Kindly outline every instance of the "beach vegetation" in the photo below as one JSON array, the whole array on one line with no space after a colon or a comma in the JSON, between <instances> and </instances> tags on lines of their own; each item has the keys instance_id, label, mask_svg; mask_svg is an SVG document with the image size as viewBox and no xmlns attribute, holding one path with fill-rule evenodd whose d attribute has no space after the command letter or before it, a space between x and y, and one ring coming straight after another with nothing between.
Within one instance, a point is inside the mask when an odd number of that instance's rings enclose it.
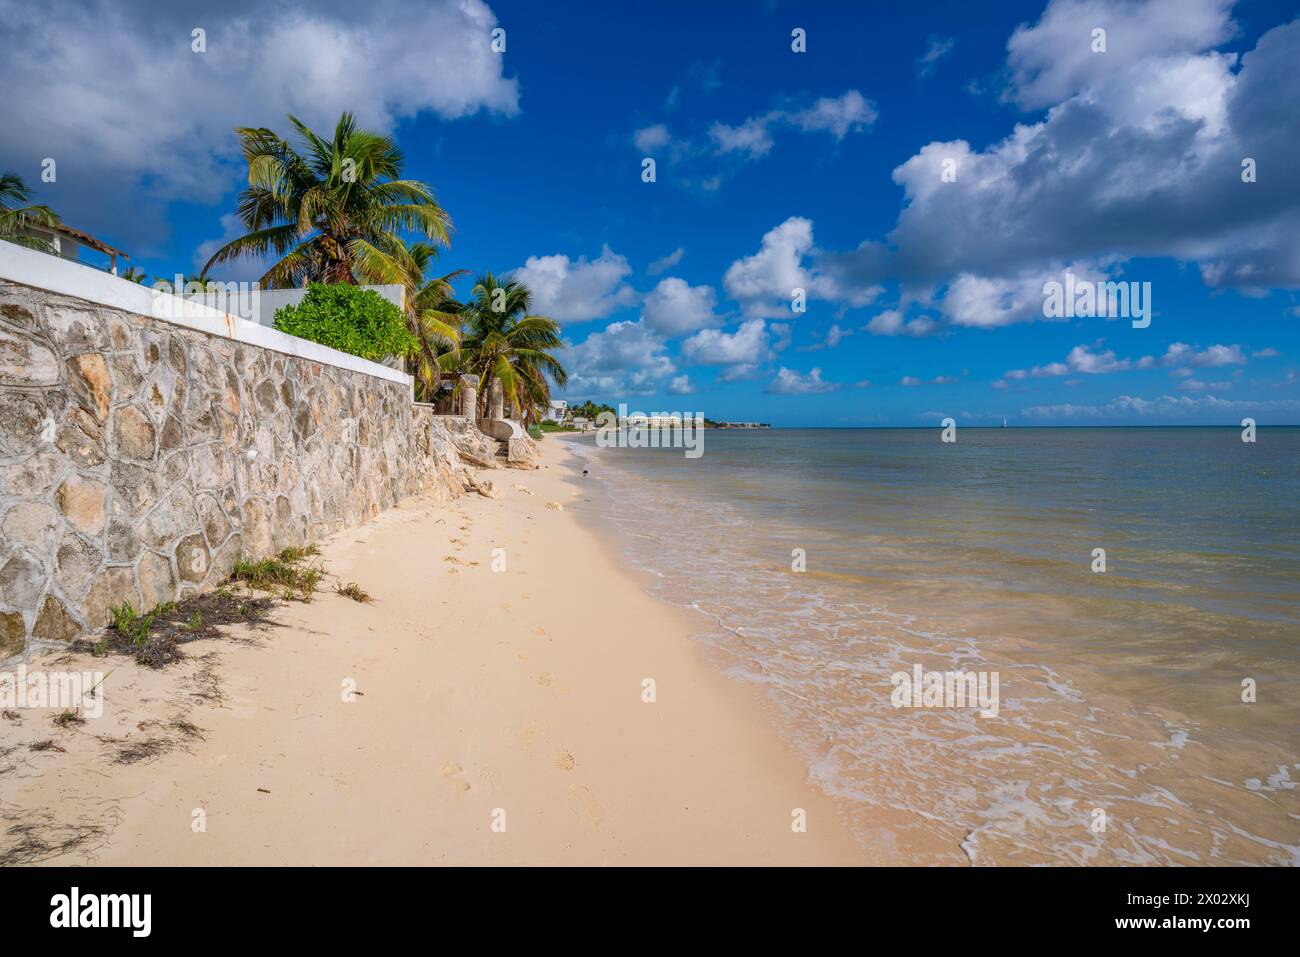
<instances>
[{"instance_id":1,"label":"beach vegetation","mask_svg":"<svg viewBox=\"0 0 1300 957\"><path fill-rule=\"evenodd\" d=\"M231 576L232 580L244 583L250 587L264 591L274 591L278 589L287 600L296 597L308 602L324 575L323 569L313 565L303 567L302 562L308 557L317 553L313 545L306 548L287 547L278 556L257 561L242 558L236 562Z\"/></svg>"},{"instance_id":2,"label":"beach vegetation","mask_svg":"<svg viewBox=\"0 0 1300 957\"><path fill-rule=\"evenodd\" d=\"M303 301L276 309L274 327L280 331L373 361L381 361L389 357L404 356L418 348L417 340L408 327L407 320L401 309L374 291L350 285L330 285L311 283Z\"/></svg>"},{"instance_id":3,"label":"beach vegetation","mask_svg":"<svg viewBox=\"0 0 1300 957\"><path fill-rule=\"evenodd\" d=\"M453 362L460 342L459 304L455 298L453 281L468 274L468 270L456 270L442 275L428 276L438 254L437 246L423 241L405 244L398 238L384 243L387 254L368 264L368 272L372 281L403 286L406 320L413 342L405 356L409 369L416 378L416 400L429 401L441 380L441 357L450 354Z\"/></svg>"},{"instance_id":4,"label":"beach vegetation","mask_svg":"<svg viewBox=\"0 0 1300 957\"><path fill-rule=\"evenodd\" d=\"M335 591L338 594L349 598L360 603L369 603L374 600L357 582L349 582L345 584L340 582L336 584Z\"/></svg>"},{"instance_id":5,"label":"beach vegetation","mask_svg":"<svg viewBox=\"0 0 1300 957\"><path fill-rule=\"evenodd\" d=\"M527 286L513 279L502 282L490 272L477 277L469 300L460 307L461 338L459 354L443 356L444 369L472 373L479 376L479 416L486 417L493 382L500 382L508 414L521 415L527 425L535 422L550 401L550 383L563 387L567 382L567 373L555 354L563 345L558 323L548 317L531 314L532 295Z\"/></svg>"},{"instance_id":6,"label":"beach vegetation","mask_svg":"<svg viewBox=\"0 0 1300 957\"><path fill-rule=\"evenodd\" d=\"M30 190L22 178L13 172L0 173L0 239L31 249L49 253L54 251L51 243L27 232L32 227L53 227L60 223L60 217L45 205L29 204Z\"/></svg>"}]
</instances>

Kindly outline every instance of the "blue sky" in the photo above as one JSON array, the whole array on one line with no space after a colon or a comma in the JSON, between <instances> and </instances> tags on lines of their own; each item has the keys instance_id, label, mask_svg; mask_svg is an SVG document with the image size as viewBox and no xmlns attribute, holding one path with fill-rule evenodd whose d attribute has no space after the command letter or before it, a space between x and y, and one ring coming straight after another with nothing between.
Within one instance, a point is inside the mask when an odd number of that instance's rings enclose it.
<instances>
[{"instance_id":1,"label":"blue sky","mask_svg":"<svg viewBox=\"0 0 1300 957\"><path fill-rule=\"evenodd\" d=\"M287 111L328 129L343 108L399 138L412 177L430 182L457 225L445 267L517 273L537 292L538 310L562 321L573 382L567 397L789 425L928 425L949 414L965 424L1103 424L1300 423L1300 16L1294 3L1183 0L968 3L456 3L133 5L57 0L45 11L0 0L0 41L17 53L0 66L6 88L44 91L10 104L0 141L0 167L20 172L68 222L121 246L151 275L190 270L231 231L241 173L233 125L267 125L285 132ZM1042 285L1069 270L1084 278L1150 282L1154 315L1148 329L1106 318L1044 319ZM44 157L58 160L56 183L39 183ZM489 50L493 27L507 31L504 56ZM207 52L190 51L192 28L206 30ZM806 289L807 312L791 312L793 287ZM1257 181L1242 183L1242 158L1256 160ZM792 29L806 30L807 53L792 52ZM656 182L642 182L643 158L656 160ZM1106 29L1106 51L1093 51L1096 27ZM253 263L229 277L255 277Z\"/></svg>"}]
</instances>

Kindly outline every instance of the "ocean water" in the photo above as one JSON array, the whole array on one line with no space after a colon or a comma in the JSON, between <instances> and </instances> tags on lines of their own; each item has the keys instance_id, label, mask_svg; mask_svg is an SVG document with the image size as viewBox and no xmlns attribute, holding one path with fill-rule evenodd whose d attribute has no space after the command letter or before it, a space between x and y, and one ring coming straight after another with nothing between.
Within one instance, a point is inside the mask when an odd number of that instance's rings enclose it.
<instances>
[{"instance_id":1,"label":"ocean water","mask_svg":"<svg viewBox=\"0 0 1300 957\"><path fill-rule=\"evenodd\" d=\"M835 798L858 836L888 864L1300 864L1300 428L1261 428L1256 444L1243 443L1236 428L960 429L956 444L943 444L936 429L707 431L703 457L687 460L680 450L601 449L588 438L572 440L591 472L581 509L610 530L660 598L688 608L706 654L731 676L762 688L770 719L807 765L810 780ZM917 667L998 675L999 714L985 717L975 707L895 708L891 675ZM1096 548L1106 549L1106 572L1093 571ZM807 571L792 571L795 549L803 549ZM1255 683L1255 702L1242 701L1246 678Z\"/></svg>"}]
</instances>

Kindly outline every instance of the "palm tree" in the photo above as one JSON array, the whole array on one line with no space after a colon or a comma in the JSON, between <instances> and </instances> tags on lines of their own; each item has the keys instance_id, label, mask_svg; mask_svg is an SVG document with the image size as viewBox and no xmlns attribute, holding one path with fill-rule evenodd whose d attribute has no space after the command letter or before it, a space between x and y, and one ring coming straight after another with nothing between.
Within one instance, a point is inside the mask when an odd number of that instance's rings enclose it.
<instances>
[{"instance_id":1,"label":"palm tree","mask_svg":"<svg viewBox=\"0 0 1300 957\"><path fill-rule=\"evenodd\" d=\"M248 185L240 194L237 211L249 232L216 250L203 269L205 277L213 266L240 258L273 254L279 258L260 280L269 287L303 286L309 281L344 283L375 280L385 259L391 256L397 231L416 231L436 244L447 245L452 226L450 219L425 183L400 178L405 159L392 138L359 129L351 113L343 113L330 140L323 139L292 115L288 116L302 142L303 152L267 128L236 128L248 166Z\"/></svg>"},{"instance_id":2,"label":"palm tree","mask_svg":"<svg viewBox=\"0 0 1300 957\"><path fill-rule=\"evenodd\" d=\"M407 358L418 378L417 392L430 399L440 380L442 369L440 359L444 354L456 352L459 348L460 334L458 313L461 307L454 297L453 280L467 274L469 270L455 270L445 275L426 279L426 273L438 254L436 246L423 242L405 244L394 236L381 241L374 256L367 252L359 262L359 270L375 282L383 284L399 284L405 286L405 304L408 327L417 340L417 346Z\"/></svg>"},{"instance_id":3,"label":"palm tree","mask_svg":"<svg viewBox=\"0 0 1300 957\"><path fill-rule=\"evenodd\" d=\"M28 234L29 227L52 227L59 224L60 219L49 207L42 205L25 205L30 197L30 190L17 174L10 172L0 173L0 239L28 248L50 253L54 251L52 243Z\"/></svg>"},{"instance_id":4,"label":"palm tree","mask_svg":"<svg viewBox=\"0 0 1300 957\"><path fill-rule=\"evenodd\" d=\"M142 269L132 266L123 270L118 273L119 278L138 284L144 284L148 278L146 274Z\"/></svg>"},{"instance_id":5,"label":"palm tree","mask_svg":"<svg viewBox=\"0 0 1300 957\"><path fill-rule=\"evenodd\" d=\"M461 307L462 330L459 357L443 356L443 369L450 369L456 362L463 371L480 376L480 417L485 415L493 381L500 381L506 402L512 411L522 409L526 419L535 418L536 408L549 398L549 379L562 387L567 381L567 373L551 352L563 347L558 324L550 318L530 315L531 293L524 284L512 279L501 285L490 272L477 277L470 301Z\"/></svg>"}]
</instances>

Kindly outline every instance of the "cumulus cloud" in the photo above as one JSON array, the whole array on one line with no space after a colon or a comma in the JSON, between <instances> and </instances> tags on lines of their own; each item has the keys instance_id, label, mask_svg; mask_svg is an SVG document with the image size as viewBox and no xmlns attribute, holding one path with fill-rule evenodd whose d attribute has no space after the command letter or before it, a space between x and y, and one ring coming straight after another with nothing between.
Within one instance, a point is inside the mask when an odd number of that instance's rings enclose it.
<instances>
[{"instance_id":1,"label":"cumulus cloud","mask_svg":"<svg viewBox=\"0 0 1300 957\"><path fill-rule=\"evenodd\" d=\"M1006 100L1026 109L1047 112L1017 125L1006 138L979 149L963 140L929 142L892 172L903 193L903 209L888 236L845 253L822 254L823 268L867 286L888 276L935 299L950 323L984 328L1041 318L1042 282L1066 269L1103 279L1128 258L1169 258L1195 264L1205 284L1253 293L1273 287L1300 287L1300 182L1288 172L1300 166L1300 70L1300 19L1273 27L1243 56L1216 49L1236 34L1228 0L1052 0L1038 21L1018 28L1008 44ZM1091 52L1091 30L1107 28L1107 53ZM1256 182L1242 181L1243 159L1254 160Z\"/></svg>"},{"instance_id":2,"label":"cumulus cloud","mask_svg":"<svg viewBox=\"0 0 1300 957\"><path fill-rule=\"evenodd\" d=\"M784 119L804 132L828 132L838 140L842 140L849 132L863 132L876 122L878 115L876 105L857 90L849 90L838 97L824 97L819 99L809 108L782 115Z\"/></svg>"},{"instance_id":3,"label":"cumulus cloud","mask_svg":"<svg viewBox=\"0 0 1300 957\"><path fill-rule=\"evenodd\" d=\"M820 268L816 261L821 253L814 246L812 221L802 217L791 217L762 236L759 252L731 263L724 275L723 284L727 294L741 303L746 315L766 317L790 315L793 290L803 289L807 298L842 302L854 306L870 304L881 291L880 286L862 287L840 281L845 272Z\"/></svg>"},{"instance_id":4,"label":"cumulus cloud","mask_svg":"<svg viewBox=\"0 0 1300 957\"><path fill-rule=\"evenodd\" d=\"M1086 345L1078 345L1071 350L1064 361L1035 366L1028 370L1011 370L1004 375L1003 379L1017 381L1032 377L1052 377L1073 374L1103 374L1128 370L1134 366L1128 359L1118 359L1114 351L1096 352Z\"/></svg>"},{"instance_id":5,"label":"cumulus cloud","mask_svg":"<svg viewBox=\"0 0 1300 957\"><path fill-rule=\"evenodd\" d=\"M709 129L709 135L720 153L739 152L747 154L750 159L757 159L763 157L772 149L774 143L768 128L770 123L767 117L749 119L738 126L732 126L719 122L713 124Z\"/></svg>"},{"instance_id":6,"label":"cumulus cloud","mask_svg":"<svg viewBox=\"0 0 1300 957\"><path fill-rule=\"evenodd\" d=\"M522 268L514 270L513 277L527 285L533 295L532 309L537 314L548 316L559 322L581 322L607 317L616 310L635 304L639 297L624 280L632 271L627 259L605 246L599 258L589 261L584 257L574 260L563 254L529 257Z\"/></svg>"},{"instance_id":7,"label":"cumulus cloud","mask_svg":"<svg viewBox=\"0 0 1300 957\"><path fill-rule=\"evenodd\" d=\"M814 367L806 376L784 367L780 367L775 378L764 391L771 394L783 394L787 395L823 393L833 391L839 388L839 384L823 381L820 368Z\"/></svg>"},{"instance_id":8,"label":"cumulus cloud","mask_svg":"<svg viewBox=\"0 0 1300 957\"><path fill-rule=\"evenodd\" d=\"M1300 412L1300 400L1295 399L1254 401L1221 399L1215 396L1196 397L1164 395L1151 399L1122 395L1106 403L1098 405L1076 404L1060 404L1032 406L1021 410L1023 416L1034 419L1093 419L1158 418L1174 420L1195 416L1202 420L1208 417L1217 417L1226 424L1237 424L1241 415L1292 417Z\"/></svg>"},{"instance_id":9,"label":"cumulus cloud","mask_svg":"<svg viewBox=\"0 0 1300 957\"><path fill-rule=\"evenodd\" d=\"M667 277L659 282L655 288L646 296L642 308L642 319L648 327L667 337L673 337L719 325L721 321L714 312L717 300L715 290L709 286L691 286L684 280L674 277Z\"/></svg>"},{"instance_id":10,"label":"cumulus cloud","mask_svg":"<svg viewBox=\"0 0 1300 957\"><path fill-rule=\"evenodd\" d=\"M654 392L661 381L674 373L677 369L667 353L664 341L640 321L613 322L604 329L593 333L580 343L565 347L559 358L569 373L569 382L565 392L569 394L596 392L608 396L623 394L648 394Z\"/></svg>"},{"instance_id":11,"label":"cumulus cloud","mask_svg":"<svg viewBox=\"0 0 1300 957\"><path fill-rule=\"evenodd\" d=\"M235 0L208 8L198 18L177 4L156 4L129 17L108 0L57 0L36 6L3 0L0 4L0 88L10 91L0 132L0 150L16 170L38 170L43 157L56 158L60 178L41 194L73 224L125 240L157 237L163 212L156 203L177 198L213 204L240 183L242 163L233 127L263 125L284 132L291 111L314 128L330 131L343 110L353 110L364 127L390 132L400 120L427 112L450 120L483 111L512 116L520 109L517 81L504 75L504 58L490 51L490 34L497 17L483 0L435 0L399 11L388 1L365 5L328 0L266 16L266 8L249 0ZM191 30L198 24L206 30L206 53L191 52Z\"/></svg>"},{"instance_id":12,"label":"cumulus cloud","mask_svg":"<svg viewBox=\"0 0 1300 957\"><path fill-rule=\"evenodd\" d=\"M743 322L733 333L711 328L701 331L683 341L681 347L682 355L690 361L702 365L754 365L768 360L773 357L768 342L766 324L763 319L753 319Z\"/></svg>"},{"instance_id":13,"label":"cumulus cloud","mask_svg":"<svg viewBox=\"0 0 1300 957\"><path fill-rule=\"evenodd\" d=\"M709 135L719 153L739 152L751 159L758 159L769 153L774 144L772 129L778 127L789 127L805 132L828 132L839 142L851 132L861 132L870 128L879 117L876 105L857 90L851 89L836 97L822 97L804 109L778 109L750 118L735 126L720 122L714 123L709 129Z\"/></svg>"},{"instance_id":14,"label":"cumulus cloud","mask_svg":"<svg viewBox=\"0 0 1300 957\"><path fill-rule=\"evenodd\" d=\"M675 395L685 395L694 393L694 389L687 375L682 375L673 378L668 385L668 392Z\"/></svg>"},{"instance_id":15,"label":"cumulus cloud","mask_svg":"<svg viewBox=\"0 0 1300 957\"><path fill-rule=\"evenodd\" d=\"M1184 366L1192 366L1204 368L1246 364L1248 360L1240 345L1214 344L1200 351L1185 343L1177 342L1171 344L1162 356L1146 356L1138 360L1137 366L1144 369L1157 367Z\"/></svg>"},{"instance_id":16,"label":"cumulus cloud","mask_svg":"<svg viewBox=\"0 0 1300 957\"><path fill-rule=\"evenodd\" d=\"M1018 26L1007 45L1012 80L1006 95L1028 109L1049 106L1078 93L1110 82L1117 71L1128 73L1156 60L1207 50L1231 38L1237 29L1229 16L1233 0L1053 0L1036 24ZM1106 29L1106 52L1092 52L1092 31L1096 28Z\"/></svg>"},{"instance_id":17,"label":"cumulus cloud","mask_svg":"<svg viewBox=\"0 0 1300 957\"><path fill-rule=\"evenodd\" d=\"M1208 368L1247 364L1248 360L1241 346L1216 344L1200 350L1181 342L1174 342L1159 356L1145 356L1135 361L1118 358L1113 350L1095 351L1095 347L1080 345L1073 348L1063 361L1054 362L1023 369L1010 370L999 380L993 383L995 388L1005 388L1011 383L1037 378L1082 374L1089 375L1106 374L1134 369L1145 370L1159 368L1172 368L1171 375L1178 377L1192 377L1189 367ZM1183 391L1205 390L1205 383L1198 382L1178 386ZM1228 386L1218 381L1210 387Z\"/></svg>"},{"instance_id":18,"label":"cumulus cloud","mask_svg":"<svg viewBox=\"0 0 1300 957\"><path fill-rule=\"evenodd\" d=\"M906 321L903 310L894 309L882 311L860 329L874 335L924 337L932 334L938 329L938 325L931 317L921 316Z\"/></svg>"}]
</instances>

